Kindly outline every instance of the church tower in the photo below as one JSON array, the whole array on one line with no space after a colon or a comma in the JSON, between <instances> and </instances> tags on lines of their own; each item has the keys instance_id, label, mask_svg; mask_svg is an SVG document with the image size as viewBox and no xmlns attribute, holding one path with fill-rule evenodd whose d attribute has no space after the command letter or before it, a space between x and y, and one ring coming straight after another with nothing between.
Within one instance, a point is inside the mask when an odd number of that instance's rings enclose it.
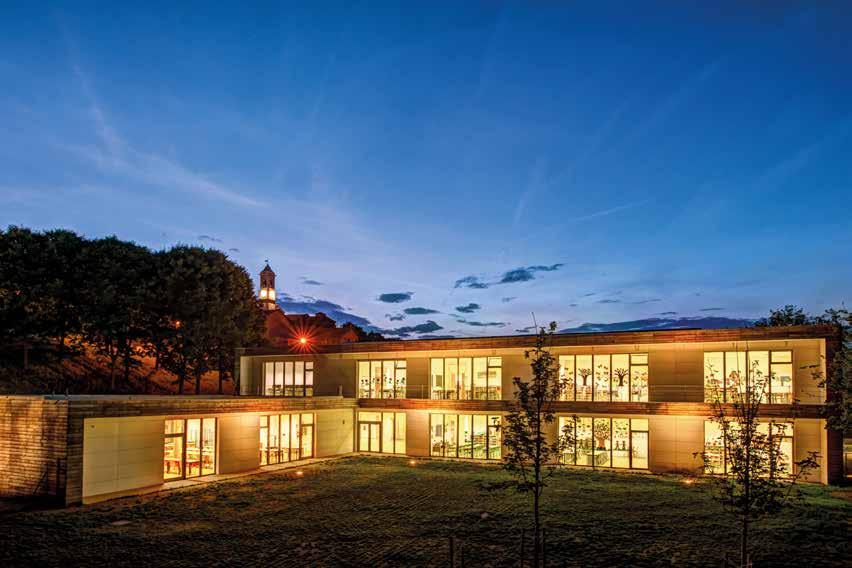
<instances>
[{"instance_id":1,"label":"church tower","mask_svg":"<svg viewBox=\"0 0 852 568\"><path fill-rule=\"evenodd\" d=\"M260 298L262 306L264 310L276 310L275 272L269 267L268 260L264 268L260 273Z\"/></svg>"}]
</instances>

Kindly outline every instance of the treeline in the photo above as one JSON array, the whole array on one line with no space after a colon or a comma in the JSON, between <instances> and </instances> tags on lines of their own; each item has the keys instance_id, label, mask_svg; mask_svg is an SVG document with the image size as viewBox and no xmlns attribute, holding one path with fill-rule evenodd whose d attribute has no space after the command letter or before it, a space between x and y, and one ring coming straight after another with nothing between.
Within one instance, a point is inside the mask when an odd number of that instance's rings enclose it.
<instances>
[{"instance_id":1,"label":"treeline","mask_svg":"<svg viewBox=\"0 0 852 568\"><path fill-rule=\"evenodd\" d=\"M150 373L144 373L143 385L131 384L131 378L144 360L153 360L153 368L168 371L180 394L193 387L200 394L203 375L218 372L218 392L223 392L223 383L233 377L235 348L263 344L264 317L254 294L252 281L246 270L217 250L182 245L158 252L114 237L88 239L66 230L35 231L13 226L0 233L0 365L0 381L21 380L30 388L50 392L151 392ZM103 377L93 383L91 367L83 364L93 356L102 361Z\"/></svg>"}]
</instances>

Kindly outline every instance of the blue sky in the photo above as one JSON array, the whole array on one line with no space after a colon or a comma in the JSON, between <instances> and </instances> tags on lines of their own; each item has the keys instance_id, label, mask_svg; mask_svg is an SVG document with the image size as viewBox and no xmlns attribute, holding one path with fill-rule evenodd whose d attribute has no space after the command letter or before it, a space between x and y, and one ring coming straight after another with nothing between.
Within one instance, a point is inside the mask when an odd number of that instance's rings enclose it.
<instances>
[{"instance_id":1,"label":"blue sky","mask_svg":"<svg viewBox=\"0 0 852 568\"><path fill-rule=\"evenodd\" d=\"M277 272L286 309L321 309L404 334L495 335L554 319L561 327L672 317L752 318L789 302L816 312L848 300L852 275L852 43L848 39L852 13L848 3L769 3L767 8L734 3L692 8L676 3L420 3L308 3L277 6L215 3L176 8L169 3L134 9L113 5L4 6L0 39L0 225L70 228L92 237L113 234L156 248L182 243L216 246L256 274L267 257Z\"/></svg>"}]
</instances>

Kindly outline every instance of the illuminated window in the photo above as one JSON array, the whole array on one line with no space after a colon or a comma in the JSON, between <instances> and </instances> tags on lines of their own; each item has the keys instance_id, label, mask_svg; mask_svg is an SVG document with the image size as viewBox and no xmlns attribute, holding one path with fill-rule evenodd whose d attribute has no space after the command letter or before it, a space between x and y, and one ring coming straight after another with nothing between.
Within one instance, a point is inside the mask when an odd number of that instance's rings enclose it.
<instances>
[{"instance_id":1,"label":"illuminated window","mask_svg":"<svg viewBox=\"0 0 852 568\"><path fill-rule=\"evenodd\" d=\"M569 442L563 450L560 463L570 465L639 469L648 469L648 419L595 417L564 417L559 417L559 433Z\"/></svg>"},{"instance_id":2,"label":"illuminated window","mask_svg":"<svg viewBox=\"0 0 852 568\"><path fill-rule=\"evenodd\" d=\"M501 446L501 434L500 430L501 416L497 415L471 414L430 414L431 449L430 455L440 457L484 459L500 459L502 455Z\"/></svg>"},{"instance_id":3,"label":"illuminated window","mask_svg":"<svg viewBox=\"0 0 852 568\"><path fill-rule=\"evenodd\" d=\"M500 400L502 396L502 357L488 357L436 358L431 360L430 364L431 374L431 398L445 400Z\"/></svg>"},{"instance_id":4,"label":"illuminated window","mask_svg":"<svg viewBox=\"0 0 852 568\"><path fill-rule=\"evenodd\" d=\"M763 442L778 450L773 452L779 461L767 465L765 476L789 476L793 474L794 463L793 459L794 451L793 422L762 422L757 424L756 432L761 436L755 446L766 448ZM729 431L727 439L723 432L722 424L714 420L706 420L704 424L705 439L704 452L705 460L704 467L705 473L726 475L729 467L728 439L735 443L738 439L737 432L739 427L738 423L731 421L725 423Z\"/></svg>"},{"instance_id":5,"label":"illuminated window","mask_svg":"<svg viewBox=\"0 0 852 568\"><path fill-rule=\"evenodd\" d=\"M279 361L277 362L265 362L263 371L265 396L305 397L314 395L314 361Z\"/></svg>"},{"instance_id":6,"label":"illuminated window","mask_svg":"<svg viewBox=\"0 0 852 568\"><path fill-rule=\"evenodd\" d=\"M357 361L358 383L358 398L407 398L407 366L405 360L388 360L384 361Z\"/></svg>"},{"instance_id":7,"label":"illuminated window","mask_svg":"<svg viewBox=\"0 0 852 568\"><path fill-rule=\"evenodd\" d=\"M613 354L611 355L559 355L559 373L562 389L561 400L570 401L581 401L648 402L648 354Z\"/></svg>"},{"instance_id":8,"label":"illuminated window","mask_svg":"<svg viewBox=\"0 0 852 568\"><path fill-rule=\"evenodd\" d=\"M390 412L363 412L358 412L359 430L359 451L366 452L405 454L406 450L405 436L406 432L406 414Z\"/></svg>"},{"instance_id":9,"label":"illuminated window","mask_svg":"<svg viewBox=\"0 0 852 568\"><path fill-rule=\"evenodd\" d=\"M760 393L762 402L777 404L789 404L793 402L793 371L792 352L788 350L782 351L744 351L708 352L704 354L704 402L737 402L749 390L754 393Z\"/></svg>"},{"instance_id":10,"label":"illuminated window","mask_svg":"<svg viewBox=\"0 0 852 568\"><path fill-rule=\"evenodd\" d=\"M171 419L165 420L164 457L164 480L191 478L214 474L216 470L216 438L217 422L215 418L194 418L192 419Z\"/></svg>"},{"instance_id":11,"label":"illuminated window","mask_svg":"<svg viewBox=\"0 0 852 568\"><path fill-rule=\"evenodd\" d=\"M283 414L265 415L259 417L260 431L260 465L275 464L313 457L314 420L313 414L304 413L302 414Z\"/></svg>"}]
</instances>

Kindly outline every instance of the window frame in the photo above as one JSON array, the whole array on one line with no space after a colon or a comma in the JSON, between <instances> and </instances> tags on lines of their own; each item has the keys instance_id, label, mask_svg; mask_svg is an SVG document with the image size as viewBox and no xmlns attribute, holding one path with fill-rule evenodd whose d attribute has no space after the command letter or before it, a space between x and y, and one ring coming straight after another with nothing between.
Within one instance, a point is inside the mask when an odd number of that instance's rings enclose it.
<instances>
[{"instance_id":1,"label":"window frame","mask_svg":"<svg viewBox=\"0 0 852 568\"><path fill-rule=\"evenodd\" d=\"M586 377L591 384L583 387L591 387L591 398L587 400L579 400L579 402L648 402L650 381L649 364L650 358L648 352L618 352L605 354L583 353L570 353L558 355L559 381L567 381L566 365L562 362L571 357L572 365L572 372L571 393L566 393L564 387L560 396L559 401L577 402L578 379L577 366L577 358L582 357L591 357L591 374ZM628 356L627 374L623 377L627 380L628 401L619 400L613 401L614 381L620 379L614 372L612 360L617 356ZM597 396L597 375L596 368L598 358L607 357L609 376L608 399L602 399ZM644 397L634 397L634 370L641 370L645 370L644 381ZM639 362L641 357L644 357L644 362Z\"/></svg>"},{"instance_id":2,"label":"window frame","mask_svg":"<svg viewBox=\"0 0 852 568\"><path fill-rule=\"evenodd\" d=\"M796 450L795 423L793 419L778 421L780 420L758 421L758 428L763 425L767 425L770 440L777 438L781 439L780 445L785 440L789 440L790 445L789 470L786 475L775 475L783 479L792 477L795 473ZM721 458L722 472L717 472L713 471L707 472L707 468L705 463L705 475L728 476L728 456L727 441L720 426L719 437L722 443L722 454ZM709 423L718 426L718 422L714 420L705 418L704 423L704 439L703 450L706 457L707 451L707 427ZM777 426L783 426L785 429L783 434L775 434ZM737 423L731 421L732 425Z\"/></svg>"},{"instance_id":3,"label":"window frame","mask_svg":"<svg viewBox=\"0 0 852 568\"><path fill-rule=\"evenodd\" d=\"M306 359L291 359L293 360L269 361L264 361L261 375L263 379L262 396L271 397L296 398L314 397L314 385L315 361ZM301 376L301 381L297 383L296 377ZM270 382L268 377L272 378L270 394ZM296 372L300 370L300 375Z\"/></svg>"},{"instance_id":4,"label":"window frame","mask_svg":"<svg viewBox=\"0 0 852 568\"><path fill-rule=\"evenodd\" d=\"M357 398L368 399L402 399L407 398L407 359L367 359L356 361L356 386ZM386 364L390 364L394 373L393 382L393 388L389 390L393 396L385 396L387 389L383 387L386 377L384 372ZM362 384L361 366L366 364L367 372L366 379L368 383L365 390ZM377 367L380 372L379 377L374 377L373 369ZM373 384L378 379L378 385ZM378 396L374 396L377 392Z\"/></svg>"},{"instance_id":5,"label":"window frame","mask_svg":"<svg viewBox=\"0 0 852 568\"><path fill-rule=\"evenodd\" d=\"M561 465L610 469L629 470L641 470L645 471L650 469L650 424L647 417L615 416L588 416L584 415L564 416L559 416L558 425L558 435L561 437L565 422L573 422L573 439L570 453L565 451L560 453L558 460ZM578 424L583 418L591 421L592 461L597 460L594 446L596 439L594 432L596 420L609 420L609 446L608 450L609 456L608 465L582 464L577 464L578 450L578 438L576 434ZM629 445L627 449L629 458L629 464L627 468L614 465L614 432L613 420L628 420L627 440ZM646 433L646 467L635 467L634 462L634 433ZM634 428L634 421L644 420L648 426L644 429ZM565 457L569 454L573 456L573 463L566 463Z\"/></svg>"},{"instance_id":6,"label":"window frame","mask_svg":"<svg viewBox=\"0 0 852 568\"><path fill-rule=\"evenodd\" d=\"M407 450L407 441L405 436L401 437L403 446L401 451L397 451L399 438L398 437L400 424L405 424L403 434L407 435L407 414L404 412L388 412L377 410L362 410L358 409L358 429L357 444L359 452L370 453L405 455ZM369 425L378 425L379 429L379 447L378 451L362 448L361 443L360 428L362 424ZM393 416L390 437L390 444L392 447L389 452L385 447L385 415L389 415ZM369 413L379 414L379 420L362 420L361 415ZM399 416L402 416L402 420L399 420Z\"/></svg>"},{"instance_id":7,"label":"window frame","mask_svg":"<svg viewBox=\"0 0 852 568\"><path fill-rule=\"evenodd\" d=\"M703 351L703 375L704 379L703 388L703 402L708 403L720 402L724 403L735 402L734 398L728 395L729 378L728 367L729 354L734 354L735 358L739 359L739 354L743 354L745 361L745 373L751 374L751 353L767 353L768 378L767 383L767 389L765 393L765 404L793 404L795 389L795 374L794 353L792 349L748 349L744 350ZM773 369L782 365L790 367L790 385L789 394L786 390L783 394L788 394L790 399L786 402L773 402L772 386L774 373ZM722 361L721 380L717 381L721 384L721 400L717 400L708 389L708 370L707 359L708 355L720 355ZM775 354L789 353L789 361L775 361Z\"/></svg>"},{"instance_id":8,"label":"window frame","mask_svg":"<svg viewBox=\"0 0 852 568\"><path fill-rule=\"evenodd\" d=\"M434 400L502 400L503 391L502 386L502 355L488 355L484 356L444 357L430 357L429 362L429 399ZM456 379L455 388L447 388L449 383L448 362L455 362L456 373L460 375L463 361L467 363L466 368L469 374L464 380ZM485 374L485 398L477 396L477 389L482 389L481 385L477 387L476 373L478 369ZM439 360L442 372L440 389L436 382L435 365ZM440 397L435 395L441 393ZM484 361L484 366L480 363Z\"/></svg>"},{"instance_id":9,"label":"window frame","mask_svg":"<svg viewBox=\"0 0 852 568\"><path fill-rule=\"evenodd\" d=\"M502 451L503 441L501 433L503 416L499 414L477 413L442 413L429 413L429 433L430 457L437 457L459 459L473 459L491 461L502 459ZM475 445L477 434L475 430L476 416L481 416L485 418L484 445L484 458L473 457L476 455ZM462 417L469 418L470 431L469 455L460 455L467 452L462 443ZM436 453L433 443L434 425L441 424L441 432L440 453ZM455 435L454 446L449 444L454 440L448 440L447 433L448 416L454 418L455 428ZM491 446L492 435L496 436L498 443L495 448ZM452 447L454 451L450 455L447 451L447 447ZM495 450L500 450L493 456Z\"/></svg>"},{"instance_id":10,"label":"window frame","mask_svg":"<svg viewBox=\"0 0 852 568\"><path fill-rule=\"evenodd\" d=\"M315 453L315 413L301 412L286 413L262 414L258 416L259 422L260 448L260 466L274 465L311 458ZM268 459L272 450L269 442L272 429L271 425L273 417L278 422L278 438L275 450L278 454L277 461L273 462ZM311 429L311 450L309 455L303 455L302 440L305 428ZM285 416L287 420L287 436L288 445L285 449L281 443L283 431L281 427ZM294 416L299 416L299 429L297 438L293 436ZM262 437L264 428L266 432L266 441L265 450ZM292 459L293 450L298 450L297 459ZM303 417L310 416L310 423L305 423ZM263 426L263 419L266 419L266 427Z\"/></svg>"},{"instance_id":11,"label":"window frame","mask_svg":"<svg viewBox=\"0 0 852 568\"><path fill-rule=\"evenodd\" d=\"M219 448L218 446L219 436L218 418L214 416L195 416L191 417L165 417L163 427L164 435L164 449L167 438L182 438L181 464L180 462L181 476L165 478L165 464L162 471L164 483L173 481L199 478L217 474L218 470ZM187 475L187 459L188 441L187 437L189 420L199 420L199 475ZM213 471L207 474L203 473L204 442L208 440L204 437L204 420L214 420L214 438L212 442L213 450ZM177 432L165 433L165 422L181 422L181 431Z\"/></svg>"}]
</instances>

